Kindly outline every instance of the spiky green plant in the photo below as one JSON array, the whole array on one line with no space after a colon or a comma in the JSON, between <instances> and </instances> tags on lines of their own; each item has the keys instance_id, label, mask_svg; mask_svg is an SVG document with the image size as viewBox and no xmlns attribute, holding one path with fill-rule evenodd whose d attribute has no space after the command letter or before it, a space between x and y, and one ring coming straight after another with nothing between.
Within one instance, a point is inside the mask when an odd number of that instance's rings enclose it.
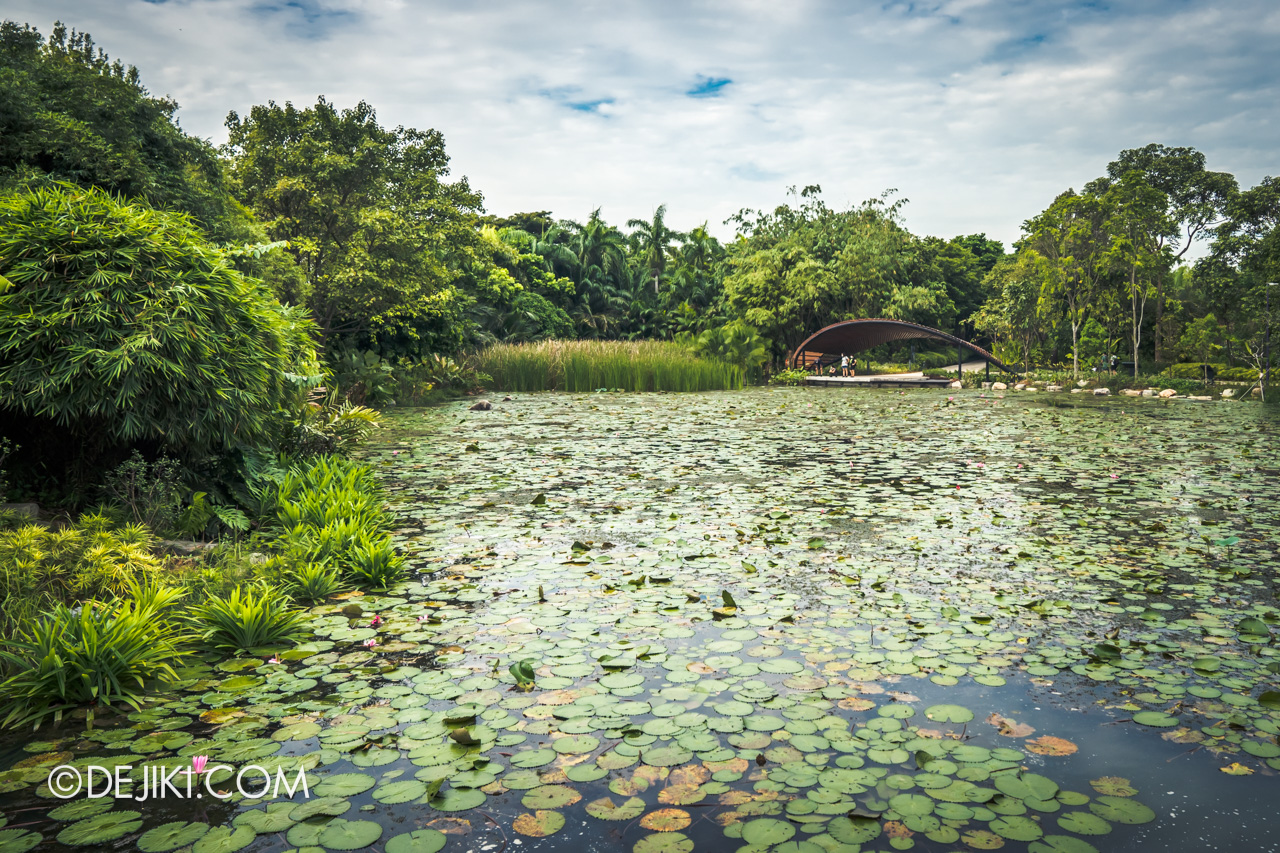
<instances>
[{"instance_id":1,"label":"spiky green plant","mask_svg":"<svg viewBox=\"0 0 1280 853\"><path fill-rule=\"evenodd\" d=\"M39 725L51 715L57 723L67 710L88 705L90 710L119 703L138 709L148 687L178 680L173 665L182 659L182 629L169 615L171 606L183 595L179 590L148 585L134 587L135 597L123 598L107 604L87 603L73 609L59 604L17 635L0 654L12 674L0 686L0 726Z\"/></svg>"},{"instance_id":2,"label":"spiky green plant","mask_svg":"<svg viewBox=\"0 0 1280 853\"><path fill-rule=\"evenodd\" d=\"M288 569L281 573L280 579L283 589L294 598L311 603L319 602L348 589L348 585L343 581L339 570L325 563L305 562L295 568Z\"/></svg>"},{"instance_id":3,"label":"spiky green plant","mask_svg":"<svg viewBox=\"0 0 1280 853\"><path fill-rule=\"evenodd\" d=\"M389 541L366 539L351 550L348 556L349 574L359 585L381 591L385 590L403 580L406 574L405 561L396 555Z\"/></svg>"},{"instance_id":4,"label":"spiky green plant","mask_svg":"<svg viewBox=\"0 0 1280 853\"><path fill-rule=\"evenodd\" d=\"M214 648L236 652L297 641L309 632L305 615L292 609L290 597L282 591L265 584L237 586L226 596L213 596L190 611L197 625L202 640Z\"/></svg>"}]
</instances>

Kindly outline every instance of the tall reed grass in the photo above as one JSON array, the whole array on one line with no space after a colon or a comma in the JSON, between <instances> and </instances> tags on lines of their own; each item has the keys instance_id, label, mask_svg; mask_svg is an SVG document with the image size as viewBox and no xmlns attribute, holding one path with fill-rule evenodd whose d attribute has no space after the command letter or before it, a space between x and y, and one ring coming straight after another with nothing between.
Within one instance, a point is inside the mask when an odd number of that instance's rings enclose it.
<instances>
[{"instance_id":1,"label":"tall reed grass","mask_svg":"<svg viewBox=\"0 0 1280 853\"><path fill-rule=\"evenodd\" d=\"M551 390L586 392L604 389L634 391L670 391L677 392L738 389L742 387L743 375L740 367L712 358L700 357L687 347L672 342L652 341L544 341L535 343L493 345L477 355L478 370L491 375L495 389L522 392Z\"/></svg>"}]
</instances>

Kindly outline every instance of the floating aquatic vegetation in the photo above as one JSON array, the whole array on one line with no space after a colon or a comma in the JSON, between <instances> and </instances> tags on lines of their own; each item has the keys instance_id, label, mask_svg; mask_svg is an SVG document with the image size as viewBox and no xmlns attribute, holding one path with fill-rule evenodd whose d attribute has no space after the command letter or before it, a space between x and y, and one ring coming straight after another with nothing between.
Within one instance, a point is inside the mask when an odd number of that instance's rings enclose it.
<instances>
[{"instance_id":1,"label":"floating aquatic vegetation","mask_svg":"<svg viewBox=\"0 0 1280 853\"><path fill-rule=\"evenodd\" d=\"M604 845L644 853L740 846L793 850L961 845L973 850L1086 851L1137 842L1131 826L1160 827L1145 795L1195 787L1192 763L1230 786L1273 786L1280 766L1280 660L1274 645L1278 518L1274 427L1252 410L1163 407L1137 416L1117 400L1054 408L958 395L955 406L935 410L929 395L820 395L799 389L682 396L542 396L497 405L480 423L456 408L398 412L367 460L380 470L400 525L391 534L418 573L410 583L312 608L307 642L275 659L210 660L185 672L182 693L89 736L27 745L33 763L0 773L0 790L36 796L53 762L166 762L307 767L311 799L237 803L226 826L192 815L145 825L121 806L59 805L34 832L0 838L0 846L124 831L159 847L213 825L196 843L211 850L282 832L291 846L405 851L471 848L491 831L551 850L578 843L583 831ZM1185 783L1131 754L1178 756ZM1231 551L1199 537L1213 527L1237 531Z\"/></svg>"}]
</instances>

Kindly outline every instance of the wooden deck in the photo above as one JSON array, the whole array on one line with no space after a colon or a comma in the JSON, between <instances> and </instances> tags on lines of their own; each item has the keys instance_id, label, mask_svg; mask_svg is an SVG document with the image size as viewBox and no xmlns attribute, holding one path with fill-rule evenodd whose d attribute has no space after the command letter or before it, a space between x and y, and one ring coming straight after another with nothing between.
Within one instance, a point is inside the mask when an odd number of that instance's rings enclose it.
<instances>
[{"instance_id":1,"label":"wooden deck","mask_svg":"<svg viewBox=\"0 0 1280 853\"><path fill-rule=\"evenodd\" d=\"M806 385L833 387L863 387L867 386L876 387L884 386L905 387L948 387L953 380L945 379L932 379L917 375L887 375L883 376L833 377L810 376L806 378Z\"/></svg>"}]
</instances>

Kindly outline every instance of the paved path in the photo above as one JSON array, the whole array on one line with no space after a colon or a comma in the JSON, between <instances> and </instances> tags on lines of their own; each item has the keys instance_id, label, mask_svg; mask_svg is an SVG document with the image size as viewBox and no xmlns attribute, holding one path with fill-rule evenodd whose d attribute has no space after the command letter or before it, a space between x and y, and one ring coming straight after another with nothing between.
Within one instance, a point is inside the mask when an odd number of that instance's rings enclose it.
<instances>
[{"instance_id":1,"label":"paved path","mask_svg":"<svg viewBox=\"0 0 1280 853\"><path fill-rule=\"evenodd\" d=\"M906 373L874 375L860 375L853 377L829 377L823 376L824 384L848 384L867 383L874 379L886 380L897 379L918 379L923 378L923 371ZM984 370L986 365L985 361L978 360L965 363L963 367L965 373ZM937 369L954 372L955 364Z\"/></svg>"}]
</instances>

